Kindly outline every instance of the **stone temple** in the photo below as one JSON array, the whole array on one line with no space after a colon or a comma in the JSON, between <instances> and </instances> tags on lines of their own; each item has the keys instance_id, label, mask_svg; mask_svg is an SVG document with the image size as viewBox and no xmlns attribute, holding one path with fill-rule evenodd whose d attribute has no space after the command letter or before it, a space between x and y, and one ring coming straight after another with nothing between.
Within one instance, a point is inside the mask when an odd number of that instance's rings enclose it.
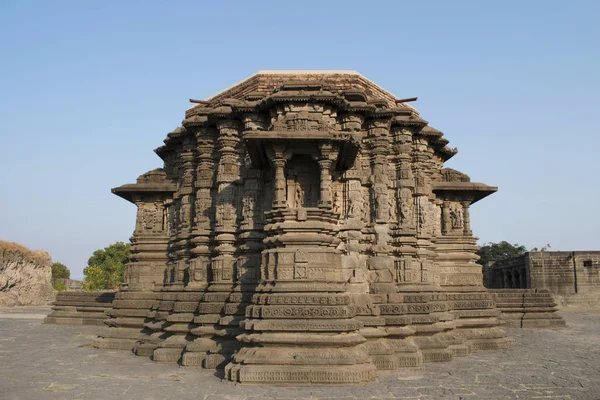
<instances>
[{"instance_id":1,"label":"stone temple","mask_svg":"<svg viewBox=\"0 0 600 400\"><path fill-rule=\"evenodd\" d=\"M153 360L222 370L225 379L245 383L356 383L375 380L377 370L420 366L424 363L448 361L474 351L512 348L515 340L506 336L493 295L484 287L469 215L471 205L495 192L498 188L473 182L464 173L443 167L457 152L439 130L432 128L408 102L415 99L399 99L354 71L262 71L205 101L194 100L181 125L173 131L155 151L165 166L141 175L135 183L114 188L113 193L137 205L136 227L132 237L132 261L126 272L126 281L113 302L105 330L93 344L98 348L127 349Z\"/></svg>"}]
</instances>

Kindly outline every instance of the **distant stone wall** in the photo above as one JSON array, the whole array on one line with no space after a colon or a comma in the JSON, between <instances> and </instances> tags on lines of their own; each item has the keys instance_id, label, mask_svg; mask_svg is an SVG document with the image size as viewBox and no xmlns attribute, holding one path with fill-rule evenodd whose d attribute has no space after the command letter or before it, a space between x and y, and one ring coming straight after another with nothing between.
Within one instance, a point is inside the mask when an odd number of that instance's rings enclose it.
<instances>
[{"instance_id":1,"label":"distant stone wall","mask_svg":"<svg viewBox=\"0 0 600 400\"><path fill-rule=\"evenodd\" d=\"M571 296L577 294L589 294L600 293L600 251L546 252L529 252L522 256L507 260L497 262L484 268L484 272L486 287L494 289L509 288L525 288L546 289L552 294L562 296Z\"/></svg>"},{"instance_id":2,"label":"distant stone wall","mask_svg":"<svg viewBox=\"0 0 600 400\"><path fill-rule=\"evenodd\" d=\"M531 287L541 289L548 289L551 293L559 295L570 295L575 294L575 285L573 268L573 264L571 258L571 252L529 252Z\"/></svg>"},{"instance_id":3,"label":"distant stone wall","mask_svg":"<svg viewBox=\"0 0 600 400\"><path fill-rule=\"evenodd\" d=\"M51 258L46 251L33 251L21 245L12 242L0 241L0 307L9 307L23 305L43 305L52 302L55 296L51 281Z\"/></svg>"},{"instance_id":4,"label":"distant stone wall","mask_svg":"<svg viewBox=\"0 0 600 400\"><path fill-rule=\"evenodd\" d=\"M575 275L577 283L577 294L600 294L600 251L595 251L593 252L573 252L573 258L575 265Z\"/></svg>"}]
</instances>

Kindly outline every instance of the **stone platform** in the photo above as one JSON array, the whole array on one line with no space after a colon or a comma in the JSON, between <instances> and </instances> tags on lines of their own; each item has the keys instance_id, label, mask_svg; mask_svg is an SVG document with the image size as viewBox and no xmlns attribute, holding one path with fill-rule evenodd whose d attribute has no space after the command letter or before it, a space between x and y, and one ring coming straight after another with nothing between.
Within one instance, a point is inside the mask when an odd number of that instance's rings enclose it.
<instances>
[{"instance_id":1,"label":"stone platform","mask_svg":"<svg viewBox=\"0 0 600 400\"><path fill-rule=\"evenodd\" d=\"M506 322L506 326L521 328L542 328L561 327L565 325L564 319L557 313L558 309L556 303L548 290L542 289L495 289L490 291L494 296L496 302L496 306L502 313L500 319Z\"/></svg>"},{"instance_id":2,"label":"stone platform","mask_svg":"<svg viewBox=\"0 0 600 400\"><path fill-rule=\"evenodd\" d=\"M106 312L112 308L112 303L116 294L115 292L95 292L73 291L64 291L58 293L55 303L52 307L52 312L44 319L44 323L82 325L103 325L106 318Z\"/></svg>"}]
</instances>

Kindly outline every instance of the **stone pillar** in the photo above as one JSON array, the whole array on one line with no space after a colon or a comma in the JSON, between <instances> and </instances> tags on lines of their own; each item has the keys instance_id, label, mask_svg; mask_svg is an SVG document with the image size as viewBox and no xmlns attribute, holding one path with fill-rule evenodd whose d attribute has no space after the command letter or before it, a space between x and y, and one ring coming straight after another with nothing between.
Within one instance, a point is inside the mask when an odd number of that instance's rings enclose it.
<instances>
[{"instance_id":1,"label":"stone pillar","mask_svg":"<svg viewBox=\"0 0 600 400\"><path fill-rule=\"evenodd\" d=\"M470 201L463 201L461 202L463 209L463 232L465 236L471 236L472 232L470 226L470 215L469 213Z\"/></svg>"},{"instance_id":2,"label":"stone pillar","mask_svg":"<svg viewBox=\"0 0 600 400\"><path fill-rule=\"evenodd\" d=\"M241 127L239 121L225 119L217 122L218 135L216 139L216 148L218 152L218 161L216 177L214 241L214 252L211 260L209 285L198 306L198 312L193 321L198 327L191 329L191 334L196 337L186 345L182 360L183 365L201 365L208 369L223 368L238 346L234 338L238 333L236 329L237 321L231 315L237 313L237 304L229 305L236 282L237 261L235 255L237 248L238 223L241 218L239 189L240 179L240 168L243 162L239 132Z\"/></svg>"},{"instance_id":3,"label":"stone pillar","mask_svg":"<svg viewBox=\"0 0 600 400\"><path fill-rule=\"evenodd\" d=\"M450 202L445 200L442 204L442 234L444 235L448 235L451 231L452 230L450 214Z\"/></svg>"},{"instance_id":4,"label":"stone pillar","mask_svg":"<svg viewBox=\"0 0 600 400\"><path fill-rule=\"evenodd\" d=\"M213 130L203 126L196 132L196 164L194 222L191 241L192 247L191 251L192 257L189 263L189 277L187 290L204 290L208 284L210 261L212 254L210 248L212 232L211 225L214 221L214 207L211 194L214 184L215 176L213 155L215 143Z\"/></svg>"},{"instance_id":5,"label":"stone pillar","mask_svg":"<svg viewBox=\"0 0 600 400\"><path fill-rule=\"evenodd\" d=\"M278 157L278 158L271 160L275 170L274 187L274 197L273 208L277 208L286 207L287 204L286 199L286 183L285 172L286 160L282 157Z\"/></svg>"},{"instance_id":6,"label":"stone pillar","mask_svg":"<svg viewBox=\"0 0 600 400\"><path fill-rule=\"evenodd\" d=\"M326 208L328 209L332 207L331 190L331 174L330 172L332 164L332 161L328 159L322 159L318 161L320 172L320 199L318 204L319 208Z\"/></svg>"}]
</instances>

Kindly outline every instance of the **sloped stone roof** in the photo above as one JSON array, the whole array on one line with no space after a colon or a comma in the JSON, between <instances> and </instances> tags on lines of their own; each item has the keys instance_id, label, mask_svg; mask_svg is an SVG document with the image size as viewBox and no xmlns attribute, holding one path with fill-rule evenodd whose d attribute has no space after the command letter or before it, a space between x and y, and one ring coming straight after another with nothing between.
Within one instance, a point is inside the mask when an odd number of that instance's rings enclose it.
<instances>
[{"instance_id":1,"label":"sloped stone roof","mask_svg":"<svg viewBox=\"0 0 600 400\"><path fill-rule=\"evenodd\" d=\"M257 100L272 94L284 85L289 85L300 81L304 86L309 82L331 92L340 94L347 92L363 91L368 100L381 100L387 102L388 107L402 107L417 111L411 106L404 103L396 105L397 97L371 81L356 71L332 70L323 71L319 70L290 70L272 71L261 71L205 100L212 106L218 104L227 99L250 100Z\"/></svg>"}]
</instances>

